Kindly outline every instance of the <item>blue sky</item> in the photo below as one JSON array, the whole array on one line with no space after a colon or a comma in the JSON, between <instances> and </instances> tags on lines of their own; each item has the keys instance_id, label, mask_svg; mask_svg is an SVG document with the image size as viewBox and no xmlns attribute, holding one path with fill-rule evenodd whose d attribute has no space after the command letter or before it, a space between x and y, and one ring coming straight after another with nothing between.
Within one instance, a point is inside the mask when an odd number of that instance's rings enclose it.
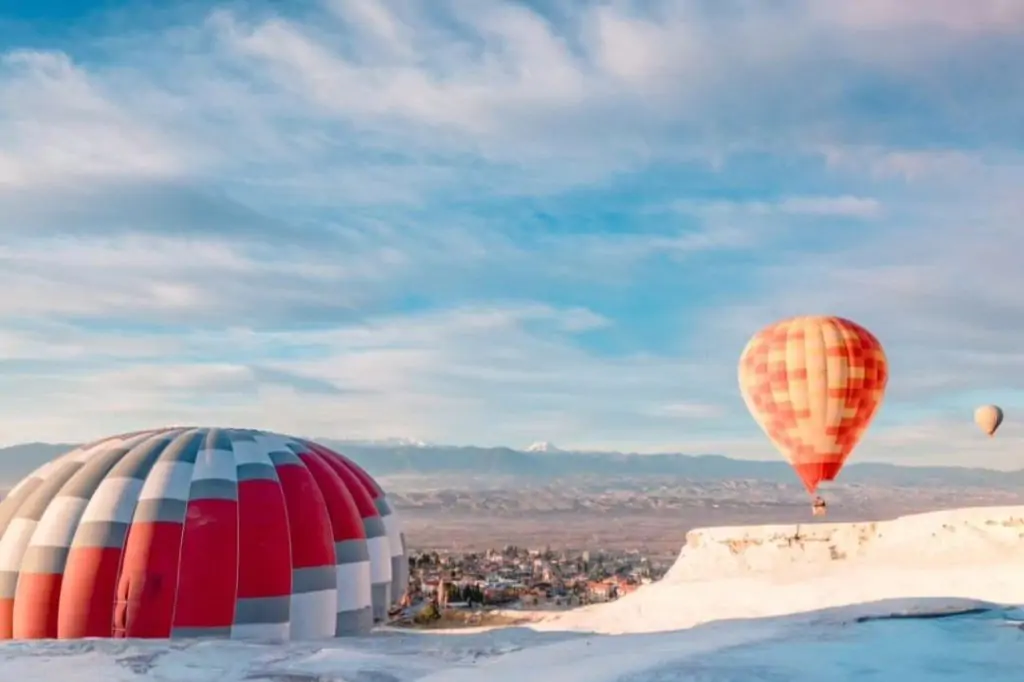
<instances>
[{"instance_id":1,"label":"blue sky","mask_svg":"<svg viewBox=\"0 0 1024 682\"><path fill-rule=\"evenodd\" d=\"M343 438L414 438L434 442L524 445L543 439L565 447L722 453L759 459L777 456L747 414L736 387L736 363L747 337L776 318L803 313L842 313L875 330L889 353L893 377L883 410L856 455L865 460L1020 467L1024 430L1013 415L1024 408L1024 269L1019 265L1024 242L1024 81L1015 76L1024 57L1024 4L982 0L875 0L524 2L334 0L312 3L92 3L39 0L0 18L0 440L73 440L168 423L232 424ZM1007 421L995 442L982 439L970 422L972 405L991 398L1006 407Z\"/></svg>"}]
</instances>

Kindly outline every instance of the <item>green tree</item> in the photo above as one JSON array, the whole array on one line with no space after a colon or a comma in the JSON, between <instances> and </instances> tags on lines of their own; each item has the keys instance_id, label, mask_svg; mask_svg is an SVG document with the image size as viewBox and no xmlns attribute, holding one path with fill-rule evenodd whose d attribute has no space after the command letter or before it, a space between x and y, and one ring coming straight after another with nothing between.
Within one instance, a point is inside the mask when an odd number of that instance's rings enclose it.
<instances>
[{"instance_id":1,"label":"green tree","mask_svg":"<svg viewBox=\"0 0 1024 682\"><path fill-rule=\"evenodd\" d=\"M418 612L414 618L414 622L418 624L425 624L440 619L441 615L434 601L430 601Z\"/></svg>"}]
</instances>

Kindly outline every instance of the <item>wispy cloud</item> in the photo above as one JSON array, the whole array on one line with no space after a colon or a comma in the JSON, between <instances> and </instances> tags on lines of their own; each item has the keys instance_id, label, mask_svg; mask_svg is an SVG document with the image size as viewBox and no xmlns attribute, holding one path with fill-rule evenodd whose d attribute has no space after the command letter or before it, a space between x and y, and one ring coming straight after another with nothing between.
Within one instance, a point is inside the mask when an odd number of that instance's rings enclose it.
<instances>
[{"instance_id":1,"label":"wispy cloud","mask_svg":"<svg viewBox=\"0 0 1024 682\"><path fill-rule=\"evenodd\" d=\"M837 2L811 3L810 7L821 21L858 29L889 29L910 28L918 30L943 29L959 36L981 33L996 34L1018 32L1024 23L1024 9L1014 3L1000 0L983 0L968 6L953 0L912 0L897 4L889 3L884 0L867 0L854 4Z\"/></svg>"},{"instance_id":2,"label":"wispy cloud","mask_svg":"<svg viewBox=\"0 0 1024 682\"><path fill-rule=\"evenodd\" d=\"M678 418L684 420L695 420L716 419L722 417L725 412L721 405L687 402L658 405L650 409L653 415L661 417Z\"/></svg>"},{"instance_id":3,"label":"wispy cloud","mask_svg":"<svg viewBox=\"0 0 1024 682\"><path fill-rule=\"evenodd\" d=\"M982 89L972 70L1012 56L1013 45L987 41L1020 31L1019 14L998 4L976 3L943 16L917 6L900 10L850 9L843 2L800 2L728 13L701 2L585 4L570 12L539 11L509 1L481 6L452 1L424 7L397 2L337 2L290 17L245 10L242 4L191 17L164 35L141 31L91 50L88 65L77 65L62 53L12 52L5 59L8 76L4 101L20 120L21 152L7 164L25 165L44 147L61 150L62 165L82 172L165 173L183 169L231 168L235 181L273 183L284 190L308 168L355 182L345 169L357 167L387 184L388 174L420 170L414 181L452 185L475 181L450 169L453 162L483 162L507 182L488 184L488 191L538 187L537 179L563 186L666 158L720 159L722 154L796 147L808 151L882 144L892 152L909 126L928 126L908 151L945 143L950 152L962 139L937 140L942 125L950 135L985 135L988 140L1013 137L1020 87ZM974 119L963 123L964 97L999 97L1004 108L971 109ZM955 58L961 67L937 84L926 74ZM882 45L863 29L869 26L889 37ZM917 114L929 107L927 122Z\"/></svg>"},{"instance_id":4,"label":"wispy cloud","mask_svg":"<svg viewBox=\"0 0 1024 682\"><path fill-rule=\"evenodd\" d=\"M974 200L938 195L914 209L903 209L899 228L853 240L840 252L817 253L813 258L789 256L758 272L758 292L739 306L713 313L708 323L721 337L739 339L752 328L782 316L810 311L834 312L860 320L874 330L888 349L894 378L889 391L892 410L926 407L934 413L956 407L959 419L968 423L970 403L963 398L968 394L982 402L986 393L1024 389L1019 379L1024 361L1017 340L1024 317L1024 300L1017 295L1023 285L1016 255L1024 245L1016 225L1020 200L1005 197L1001 190L973 186Z\"/></svg>"},{"instance_id":5,"label":"wispy cloud","mask_svg":"<svg viewBox=\"0 0 1024 682\"><path fill-rule=\"evenodd\" d=\"M57 373L33 376L43 392L61 394L61 398L26 406L22 400L17 416L5 410L5 427L19 432L18 419L27 417L29 423L73 406L111 429L126 428L160 407L165 420L180 423L218 419L231 421L242 415L309 433L341 433L362 437L398 435L496 444L528 440L541 432L573 441L613 416L623 425L605 424L626 445L633 437L626 425L632 417L664 429L678 414L646 415L644 401L677 399L685 393L680 389L702 373L700 367L679 365L669 373L660 360L640 354L605 359L587 351L579 338L603 328L608 322L586 309L559 309L538 305L456 309L442 313L384 317L354 326L327 330L253 333L241 330L178 336L150 357L133 357L129 351L104 356L94 334L77 341L78 352L67 352L68 343L36 355L63 360ZM97 428L94 422L82 424L82 429Z\"/></svg>"},{"instance_id":6,"label":"wispy cloud","mask_svg":"<svg viewBox=\"0 0 1024 682\"><path fill-rule=\"evenodd\" d=\"M674 206L678 211L698 214L725 215L745 214L757 216L784 215L822 217L855 218L865 219L878 217L882 210L882 204L877 200L872 198L844 195L842 196L792 196L782 197L773 201L723 201L699 202L689 201L679 202Z\"/></svg>"},{"instance_id":7,"label":"wispy cloud","mask_svg":"<svg viewBox=\"0 0 1024 682\"><path fill-rule=\"evenodd\" d=\"M0 188L7 186L17 188L96 178L128 179L173 177L185 172L187 159L175 150L173 142L123 109L92 82L89 75L62 53L21 50L7 53L0 58L0 139L4 140L4 151L0 151Z\"/></svg>"},{"instance_id":8,"label":"wispy cloud","mask_svg":"<svg viewBox=\"0 0 1024 682\"><path fill-rule=\"evenodd\" d=\"M0 64L0 374L5 438L62 440L168 421L242 423L324 435L519 443L541 439L588 447L727 449L733 453L772 456L736 393L735 361L748 335L777 316L816 311L846 313L876 329L894 361L891 395L865 456L908 459L946 447L932 421L990 389L1018 389L1013 370L1024 362L1014 340L1024 312L1019 269L1024 82L1011 76L1024 54L1024 14L1011 3L798 1L754 6L704 2L483 3L335 0L291 9L243 3L181 7L153 19L135 11L52 39L4 48ZM915 428L936 438L901 445ZM990 447L983 461L1009 461Z\"/></svg>"},{"instance_id":9,"label":"wispy cloud","mask_svg":"<svg viewBox=\"0 0 1024 682\"><path fill-rule=\"evenodd\" d=\"M779 205L781 212L801 215L826 216L875 217L880 211L880 204L876 200L851 196L841 196L837 197L793 197L784 199Z\"/></svg>"}]
</instances>

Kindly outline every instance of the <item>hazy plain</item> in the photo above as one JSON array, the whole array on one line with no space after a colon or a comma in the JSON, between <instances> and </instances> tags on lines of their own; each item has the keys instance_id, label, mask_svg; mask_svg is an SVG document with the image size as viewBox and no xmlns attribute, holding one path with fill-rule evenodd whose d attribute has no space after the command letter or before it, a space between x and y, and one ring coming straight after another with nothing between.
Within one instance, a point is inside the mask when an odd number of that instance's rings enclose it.
<instances>
[{"instance_id":1,"label":"hazy plain","mask_svg":"<svg viewBox=\"0 0 1024 682\"><path fill-rule=\"evenodd\" d=\"M534 547L642 550L652 554L675 554L684 542L686 532L694 527L828 521L865 521L889 519L900 515L955 507L1024 504L1024 491L968 487L870 485L866 484L832 485L822 491L830 503L829 515L823 519L811 518L807 495L799 486L754 480L720 481L667 480L663 478L579 477L542 482L513 477L466 477L401 475L381 478L401 513L409 546L419 549L477 550L509 544Z\"/></svg>"}]
</instances>

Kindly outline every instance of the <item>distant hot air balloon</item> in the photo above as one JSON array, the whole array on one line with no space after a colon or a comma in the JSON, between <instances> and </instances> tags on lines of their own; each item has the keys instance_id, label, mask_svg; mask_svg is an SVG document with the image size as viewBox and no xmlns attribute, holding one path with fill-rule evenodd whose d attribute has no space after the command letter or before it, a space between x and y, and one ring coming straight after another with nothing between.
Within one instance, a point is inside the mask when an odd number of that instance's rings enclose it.
<instances>
[{"instance_id":1,"label":"distant hot air balloon","mask_svg":"<svg viewBox=\"0 0 1024 682\"><path fill-rule=\"evenodd\" d=\"M787 459L811 495L815 494L820 481L833 481L847 458L860 440L881 404L888 379L887 358L877 338L866 329L848 319L826 316L803 316L780 321L761 330L748 343L739 361L739 383L744 400L755 419L774 444Z\"/></svg>"},{"instance_id":2,"label":"distant hot air balloon","mask_svg":"<svg viewBox=\"0 0 1024 682\"><path fill-rule=\"evenodd\" d=\"M974 420L978 427L990 437L993 437L1003 421L1003 412L1001 408L995 405L984 405L977 408L974 413Z\"/></svg>"}]
</instances>

